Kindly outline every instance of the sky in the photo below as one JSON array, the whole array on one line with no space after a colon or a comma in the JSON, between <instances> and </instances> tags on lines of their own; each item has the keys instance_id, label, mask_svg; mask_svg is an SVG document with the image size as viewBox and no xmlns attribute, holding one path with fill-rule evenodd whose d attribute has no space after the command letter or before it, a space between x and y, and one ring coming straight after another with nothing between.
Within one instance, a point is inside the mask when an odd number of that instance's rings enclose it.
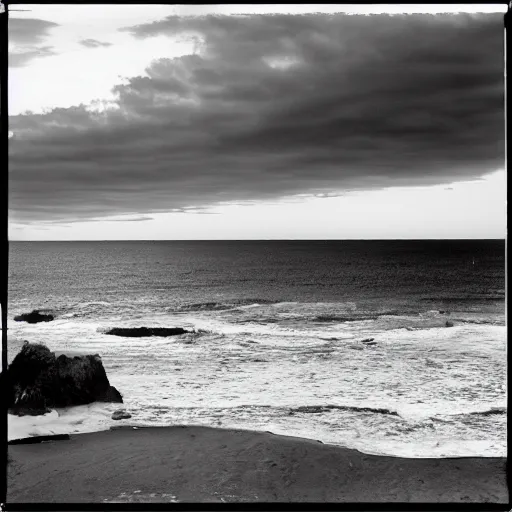
<instances>
[{"instance_id":1,"label":"sky","mask_svg":"<svg viewBox=\"0 0 512 512\"><path fill-rule=\"evenodd\" d=\"M177 5L15 5L9 19L9 240L363 239L428 238L505 238L506 229L506 175L505 170L503 5L444 6L351 6L317 5Z\"/></svg>"}]
</instances>

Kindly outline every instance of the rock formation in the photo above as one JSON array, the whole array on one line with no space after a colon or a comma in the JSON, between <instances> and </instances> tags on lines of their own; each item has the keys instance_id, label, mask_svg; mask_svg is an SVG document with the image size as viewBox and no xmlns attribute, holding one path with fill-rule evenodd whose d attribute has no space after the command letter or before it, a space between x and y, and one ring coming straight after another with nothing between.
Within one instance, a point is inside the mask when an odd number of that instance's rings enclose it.
<instances>
[{"instance_id":1,"label":"rock formation","mask_svg":"<svg viewBox=\"0 0 512 512\"><path fill-rule=\"evenodd\" d=\"M45 414L52 407L62 407L87 404L97 401L122 403L122 396L109 382L99 354L70 357L63 355L57 357L44 345L25 342L22 348L2 376L2 384L8 407L11 413L21 415L28 414L32 415Z\"/></svg>"},{"instance_id":2,"label":"rock formation","mask_svg":"<svg viewBox=\"0 0 512 512\"><path fill-rule=\"evenodd\" d=\"M111 417L114 420L128 419L132 417L133 416L124 409L115 410Z\"/></svg>"},{"instance_id":3,"label":"rock formation","mask_svg":"<svg viewBox=\"0 0 512 512\"><path fill-rule=\"evenodd\" d=\"M28 323L32 323L47 322L54 320L54 316L50 314L41 314L38 310L34 310L29 313L24 313L20 315L14 317L14 320L19 322L24 321Z\"/></svg>"},{"instance_id":4,"label":"rock formation","mask_svg":"<svg viewBox=\"0 0 512 512\"><path fill-rule=\"evenodd\" d=\"M113 328L108 330L106 334L118 336L129 337L144 337L157 336L164 337L185 334L191 332L181 328L169 328L157 327L153 328L143 327L136 328Z\"/></svg>"}]
</instances>

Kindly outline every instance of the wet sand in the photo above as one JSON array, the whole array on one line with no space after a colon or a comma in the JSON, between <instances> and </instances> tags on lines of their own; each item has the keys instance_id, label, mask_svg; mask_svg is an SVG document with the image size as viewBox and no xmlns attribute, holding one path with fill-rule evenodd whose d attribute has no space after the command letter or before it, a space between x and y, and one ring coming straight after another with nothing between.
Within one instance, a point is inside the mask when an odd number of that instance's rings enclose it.
<instances>
[{"instance_id":1,"label":"wet sand","mask_svg":"<svg viewBox=\"0 0 512 512\"><path fill-rule=\"evenodd\" d=\"M377 502L508 503L508 496L504 458L415 459L367 455L355 450L323 444L317 441L258 432L200 427L174 427L135 428L129 427L95 433L71 435L69 440L59 440L33 444L9 445L10 462L8 466L8 502L121 502L171 502L176 501L209 502Z\"/></svg>"}]
</instances>

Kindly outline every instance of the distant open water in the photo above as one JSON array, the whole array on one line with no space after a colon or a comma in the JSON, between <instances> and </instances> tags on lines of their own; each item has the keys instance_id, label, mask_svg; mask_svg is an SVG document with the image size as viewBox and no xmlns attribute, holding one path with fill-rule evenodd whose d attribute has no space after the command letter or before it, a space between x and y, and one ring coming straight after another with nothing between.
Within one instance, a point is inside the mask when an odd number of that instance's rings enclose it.
<instances>
[{"instance_id":1,"label":"distant open water","mask_svg":"<svg viewBox=\"0 0 512 512\"><path fill-rule=\"evenodd\" d=\"M372 453L411 457L506 456L506 399L505 246L503 241L278 241L268 242L11 242L9 278L9 361L18 352L24 340L45 343L52 351L100 353L110 382L120 390L132 419L115 422L109 416L120 404L94 404L64 409L36 419L10 418L10 438L42 433L81 432L105 429L114 424L153 425L192 424L265 430L280 434L307 437ZM106 328L132 326L184 327L195 332L168 338L127 338L105 335ZM11 321L15 315L35 309L47 310L56 315L56 321L32 325ZM362 343L372 337L377 344Z\"/></svg>"}]
</instances>

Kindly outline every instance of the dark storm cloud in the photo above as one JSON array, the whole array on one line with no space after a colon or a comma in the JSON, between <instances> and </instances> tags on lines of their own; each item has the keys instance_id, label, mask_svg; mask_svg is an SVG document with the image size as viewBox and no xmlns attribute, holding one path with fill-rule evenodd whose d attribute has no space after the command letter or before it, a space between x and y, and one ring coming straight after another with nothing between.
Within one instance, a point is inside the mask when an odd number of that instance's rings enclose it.
<instances>
[{"instance_id":1,"label":"dark storm cloud","mask_svg":"<svg viewBox=\"0 0 512 512\"><path fill-rule=\"evenodd\" d=\"M86 39L80 41L80 44L84 46L89 48L106 47L112 46L112 43L98 41L94 39Z\"/></svg>"},{"instance_id":2,"label":"dark storm cloud","mask_svg":"<svg viewBox=\"0 0 512 512\"><path fill-rule=\"evenodd\" d=\"M503 24L501 15L328 16L324 15L167 18L161 21L125 29L139 38L163 35L194 39L201 53L153 62L144 77L134 77L126 84L115 86L118 108L101 114L89 112L84 106L54 110L45 114L12 117L10 206L16 218L37 219L62 219L169 211L233 201L273 199L292 194L339 194L347 190L402 185L436 184L477 177L504 166Z\"/></svg>"},{"instance_id":3,"label":"dark storm cloud","mask_svg":"<svg viewBox=\"0 0 512 512\"><path fill-rule=\"evenodd\" d=\"M21 67L25 65L30 61L36 58L54 55L56 54L52 46L40 46L48 34L49 29L59 26L57 23L39 19L9 18L9 25L8 36L13 48L9 50L9 54L8 58L10 67Z\"/></svg>"}]
</instances>

